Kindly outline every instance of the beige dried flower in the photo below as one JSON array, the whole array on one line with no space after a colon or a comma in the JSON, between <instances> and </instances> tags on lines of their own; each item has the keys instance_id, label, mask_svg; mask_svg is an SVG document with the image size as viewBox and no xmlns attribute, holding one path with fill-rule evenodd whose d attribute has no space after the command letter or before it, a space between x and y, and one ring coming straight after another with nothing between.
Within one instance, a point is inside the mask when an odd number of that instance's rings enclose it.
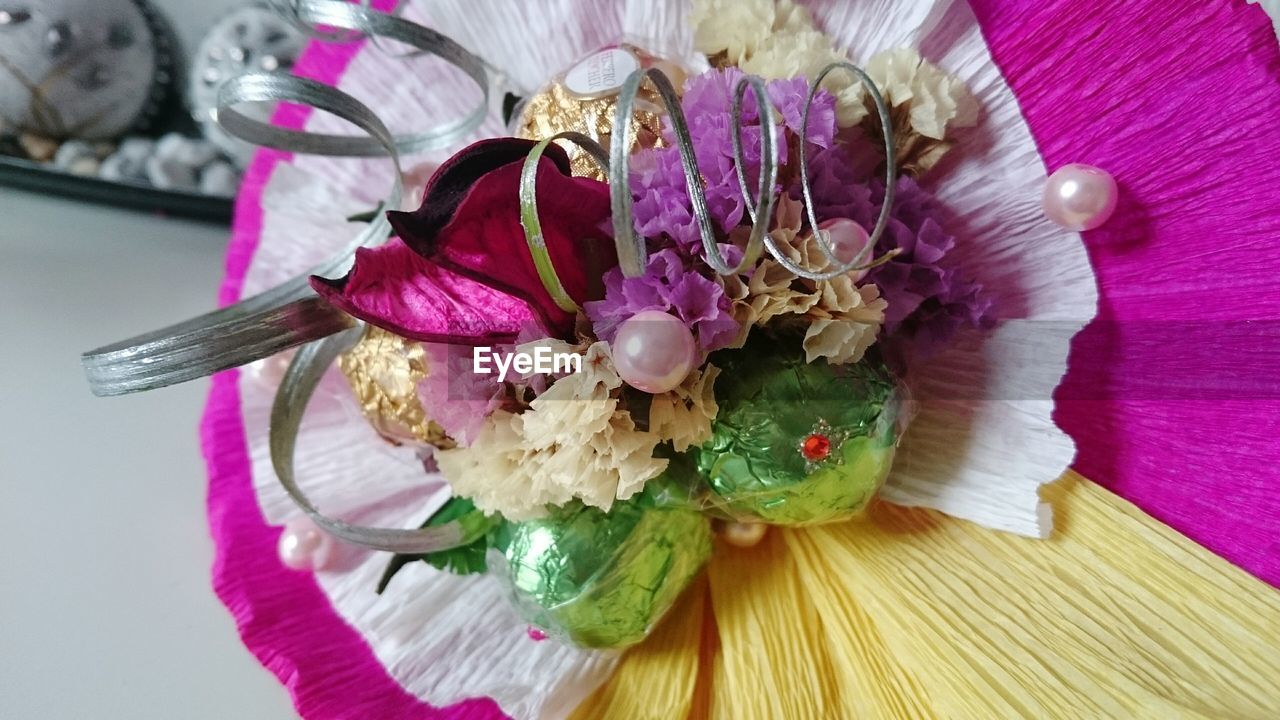
<instances>
[{"instance_id":1,"label":"beige dried flower","mask_svg":"<svg viewBox=\"0 0 1280 720\"><path fill-rule=\"evenodd\" d=\"M866 70L890 108L896 159L900 171L917 178L935 166L953 145L947 135L956 128L972 126L976 123L979 109L977 102L963 82L921 58L914 49L901 48L878 53L868 62ZM863 127L871 138L883 138L883 132L878 117L870 114L863 122ZM868 96L867 107L872 107Z\"/></svg>"},{"instance_id":2,"label":"beige dried flower","mask_svg":"<svg viewBox=\"0 0 1280 720\"><path fill-rule=\"evenodd\" d=\"M848 60L847 56L830 37L818 30L809 11L791 0L695 0L689 17L694 27L695 49L717 59L716 66L736 65L746 72L769 80L802 77L813 79L830 63ZM836 98L837 121L842 128L858 124L867 112L857 81L847 73L834 73L823 84Z\"/></svg>"},{"instance_id":3,"label":"beige dried flower","mask_svg":"<svg viewBox=\"0 0 1280 720\"><path fill-rule=\"evenodd\" d=\"M607 511L615 500L628 499L664 470L668 461L651 456L660 438L651 432L640 431L613 393L621 384L606 343L596 342L586 349L581 371L559 379L533 401L525 412L518 415L499 410L490 416L470 446L438 452L436 457L442 472L458 495L469 497L483 511L500 513L509 520L523 520L544 516L546 505L561 505L576 498Z\"/></svg>"},{"instance_id":4,"label":"beige dried flower","mask_svg":"<svg viewBox=\"0 0 1280 720\"><path fill-rule=\"evenodd\" d=\"M874 285L857 286L853 278L847 274L822 282L798 277L773 258L765 257L746 280L739 276L719 277L727 295L733 302L733 314L744 328L766 325L773 321L797 320L807 323L803 346L809 362L821 357L836 364L854 362L861 359L878 334L887 304ZM775 211L773 237L787 258L800 266L821 271L828 262L812 232L801 233L801 203L784 195L779 198ZM745 331L738 344L745 342Z\"/></svg>"}]
</instances>

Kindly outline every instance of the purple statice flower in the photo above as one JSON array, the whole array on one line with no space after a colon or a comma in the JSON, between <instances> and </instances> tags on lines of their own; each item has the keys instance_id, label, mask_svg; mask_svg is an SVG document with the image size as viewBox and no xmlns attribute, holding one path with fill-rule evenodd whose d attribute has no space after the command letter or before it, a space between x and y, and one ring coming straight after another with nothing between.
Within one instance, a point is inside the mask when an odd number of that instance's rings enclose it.
<instances>
[{"instance_id":1,"label":"purple statice flower","mask_svg":"<svg viewBox=\"0 0 1280 720\"><path fill-rule=\"evenodd\" d=\"M619 324L639 312L653 310L671 313L685 323L691 330L703 355L727 346L738 337L740 326L731 313L732 304L719 284L692 269L688 260L669 247L650 255L644 276L632 278L624 276L619 268L612 269L604 276L605 294L603 300L585 303L584 310L599 339L612 342ZM735 254L726 252L726 258L732 263L735 259Z\"/></svg>"},{"instance_id":2,"label":"purple statice flower","mask_svg":"<svg viewBox=\"0 0 1280 720\"><path fill-rule=\"evenodd\" d=\"M466 346L425 343L429 372L417 387L417 394L429 417L441 426L447 434L465 446L475 439L488 416L502 405L505 391L496 374L486 375L474 373L472 348Z\"/></svg>"},{"instance_id":3,"label":"purple statice flower","mask_svg":"<svg viewBox=\"0 0 1280 720\"><path fill-rule=\"evenodd\" d=\"M885 337L907 340L916 356L927 357L943 347L963 327L989 328L994 322L993 301L980 284L963 276L945 257L955 247L955 238L946 232L938 220L939 208L931 195L906 175L897 179L894 207L888 225L876 248L877 255L901 247L902 253L889 262L868 271L867 279L877 285L888 304L884 326ZM811 186L818 221L848 217L869 230L874 227L884 195L883 179L866 180L869 170L842 146L816 153L810 166ZM790 191L797 198L800 194L797 186Z\"/></svg>"},{"instance_id":4,"label":"purple statice flower","mask_svg":"<svg viewBox=\"0 0 1280 720\"><path fill-rule=\"evenodd\" d=\"M731 68L712 70L688 79L681 102L688 124L700 176L704 179L710 216L723 234L742 224L746 208L738 182L733 154L732 113L734 87L743 75L739 69ZM635 219L640 232L649 238L669 237L685 255L696 256L701 252L701 240L688 196L678 148L671 146L640 151L633 157L631 178ZM787 164L787 139L798 137L809 84L802 78L769 81L765 89L770 101L779 112L780 128L775 144L780 165ZM748 182L753 189L759 178L760 143L759 106L752 92L744 94L742 140ZM835 121L834 97L820 90L811 109L807 140L817 149L834 145ZM668 120L665 130L668 142L674 141Z\"/></svg>"}]
</instances>

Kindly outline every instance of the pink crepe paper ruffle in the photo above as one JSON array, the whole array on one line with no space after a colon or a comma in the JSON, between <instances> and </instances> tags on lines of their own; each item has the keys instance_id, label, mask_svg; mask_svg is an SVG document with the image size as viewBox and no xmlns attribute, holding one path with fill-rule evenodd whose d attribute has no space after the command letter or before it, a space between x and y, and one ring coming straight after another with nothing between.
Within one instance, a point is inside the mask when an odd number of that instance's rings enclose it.
<instances>
[{"instance_id":1,"label":"pink crepe paper ruffle","mask_svg":"<svg viewBox=\"0 0 1280 720\"><path fill-rule=\"evenodd\" d=\"M313 575L288 570L279 562L275 549L280 529L266 524L254 493L238 390L238 371L216 374L200 430L209 475L208 516L216 550L212 576L215 592L233 616L245 646L286 686L300 715L307 718L331 720L403 719L482 720L504 717L492 700L473 699L444 709L433 708L405 691L380 664L365 640L336 613ZM219 296L221 306L239 300L244 280L262 231L262 191L277 165L290 157L283 152L259 151L244 178L236 206L236 219ZM324 82L336 82L360 45L311 44L297 63L296 71ZM301 128L309 113L300 107L282 107L275 120L284 127ZM385 11L390 2L374 2Z\"/></svg>"},{"instance_id":2,"label":"pink crepe paper ruffle","mask_svg":"<svg viewBox=\"0 0 1280 720\"><path fill-rule=\"evenodd\" d=\"M1280 263L1280 77L1280 54L1268 16L1241 0L1171 0L1156 3L1061 0L971 0L993 56L1014 91L1049 170L1078 161L1103 167L1115 176L1123 193L1116 215L1101 228L1083 234L1100 286L1099 318L1074 340L1068 375L1058 392L1056 420L1078 443L1077 469L1181 532L1272 585L1280 585L1280 287L1275 276Z\"/></svg>"}]
</instances>

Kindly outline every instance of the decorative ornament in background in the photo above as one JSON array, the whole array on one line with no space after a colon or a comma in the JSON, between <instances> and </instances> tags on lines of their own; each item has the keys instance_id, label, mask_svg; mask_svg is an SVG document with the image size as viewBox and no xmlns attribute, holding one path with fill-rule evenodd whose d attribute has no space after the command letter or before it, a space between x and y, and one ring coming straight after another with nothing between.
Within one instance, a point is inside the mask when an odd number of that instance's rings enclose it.
<instances>
[{"instance_id":1,"label":"decorative ornament in background","mask_svg":"<svg viewBox=\"0 0 1280 720\"><path fill-rule=\"evenodd\" d=\"M151 120L173 87L172 35L145 0L3 0L0 4L0 118L10 129L49 138L112 139Z\"/></svg>"},{"instance_id":2,"label":"decorative ornament in background","mask_svg":"<svg viewBox=\"0 0 1280 720\"><path fill-rule=\"evenodd\" d=\"M256 146L230 136L218 126L215 117L218 90L228 79L252 72L287 72L301 51L306 39L303 33L278 13L258 3L254 3L235 10L214 25L202 40L191 60L187 90L190 109L206 138L243 168L251 158ZM244 107L243 112L260 121L268 120L275 106L266 102Z\"/></svg>"}]
</instances>

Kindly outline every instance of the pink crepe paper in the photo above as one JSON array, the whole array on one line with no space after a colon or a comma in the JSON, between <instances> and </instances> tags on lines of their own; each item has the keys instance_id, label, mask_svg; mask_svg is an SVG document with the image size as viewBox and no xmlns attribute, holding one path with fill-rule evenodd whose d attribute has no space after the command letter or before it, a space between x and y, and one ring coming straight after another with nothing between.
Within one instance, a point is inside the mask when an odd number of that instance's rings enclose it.
<instances>
[{"instance_id":1,"label":"pink crepe paper","mask_svg":"<svg viewBox=\"0 0 1280 720\"><path fill-rule=\"evenodd\" d=\"M1280 349L1276 331L1280 324L1280 164L1280 54L1268 16L1240 0L1170 0L1154 3L1059 0L971 0L993 56L1016 95L1049 170L1078 161L1105 168L1117 178L1122 194L1117 214L1103 227L1083 234L1101 287L1098 320L1075 339L1055 418L1080 446L1075 468L1201 544L1271 584L1280 585Z\"/></svg>"},{"instance_id":2,"label":"pink crepe paper","mask_svg":"<svg viewBox=\"0 0 1280 720\"><path fill-rule=\"evenodd\" d=\"M239 372L234 370L216 374L200 430L209 476L208 515L216 552L212 573L215 592L231 613L246 647L285 685L302 717L318 720L366 720L370 718L405 720L485 720L505 717L492 700L474 699L443 709L434 708L406 692L380 664L365 640L335 612L313 575L288 570L278 560L275 548L280 530L265 523L254 491L238 390ZM221 306L235 302L241 295L244 279L262 231L262 191L277 165L290 157L283 152L260 151L246 174L236 205L236 220L226 262L227 272L218 297ZM296 71L324 82L335 83L360 46L311 44L297 63ZM309 113L301 108L283 107L275 121L284 127L301 128ZM391 2L374 1L385 11Z\"/></svg>"}]
</instances>

